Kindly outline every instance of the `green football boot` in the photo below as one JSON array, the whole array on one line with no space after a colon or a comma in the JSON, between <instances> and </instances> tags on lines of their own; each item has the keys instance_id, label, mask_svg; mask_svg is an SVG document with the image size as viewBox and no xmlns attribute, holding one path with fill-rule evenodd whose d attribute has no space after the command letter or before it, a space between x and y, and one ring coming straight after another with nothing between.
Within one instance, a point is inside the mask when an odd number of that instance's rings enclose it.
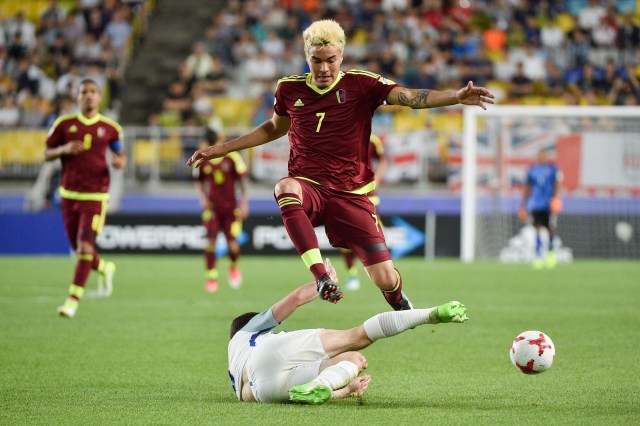
<instances>
[{"instance_id":1,"label":"green football boot","mask_svg":"<svg viewBox=\"0 0 640 426\"><path fill-rule=\"evenodd\" d=\"M289 390L290 400L296 402L317 405L325 403L326 401L330 399L332 391L330 387L312 381L301 385L294 386Z\"/></svg>"},{"instance_id":2,"label":"green football boot","mask_svg":"<svg viewBox=\"0 0 640 426\"><path fill-rule=\"evenodd\" d=\"M463 323L469 319L466 314L467 310L466 306L460 302L456 301L452 301L439 306L430 313L431 323L451 323L449 322Z\"/></svg>"}]
</instances>

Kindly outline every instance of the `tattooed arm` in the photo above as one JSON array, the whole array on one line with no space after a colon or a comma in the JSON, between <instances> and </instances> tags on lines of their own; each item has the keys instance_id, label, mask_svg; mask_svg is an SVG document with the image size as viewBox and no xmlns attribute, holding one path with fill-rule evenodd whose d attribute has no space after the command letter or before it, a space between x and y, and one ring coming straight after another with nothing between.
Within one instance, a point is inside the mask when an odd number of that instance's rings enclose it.
<instances>
[{"instance_id":1,"label":"tattooed arm","mask_svg":"<svg viewBox=\"0 0 640 426\"><path fill-rule=\"evenodd\" d=\"M460 103L466 105L477 105L486 110L485 103L493 104L494 95L489 92L486 88L473 86L471 80L467 86L457 91L441 91L426 89L410 89L402 87L396 87L392 89L387 98L387 103L393 105L409 106L413 109L419 109L430 108L453 105Z\"/></svg>"}]
</instances>

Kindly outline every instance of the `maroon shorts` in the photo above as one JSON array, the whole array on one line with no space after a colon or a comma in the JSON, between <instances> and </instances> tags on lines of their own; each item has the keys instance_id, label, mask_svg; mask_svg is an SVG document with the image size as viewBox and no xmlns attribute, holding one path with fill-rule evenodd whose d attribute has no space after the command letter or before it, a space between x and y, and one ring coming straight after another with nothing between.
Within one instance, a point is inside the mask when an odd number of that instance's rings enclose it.
<instances>
[{"instance_id":1,"label":"maroon shorts","mask_svg":"<svg viewBox=\"0 0 640 426\"><path fill-rule=\"evenodd\" d=\"M62 198L61 205L62 215L66 233L69 241L74 251L77 251L78 242L82 241L95 244L96 236L101 232L104 225L107 206L107 201L84 201Z\"/></svg>"},{"instance_id":2,"label":"maroon shorts","mask_svg":"<svg viewBox=\"0 0 640 426\"><path fill-rule=\"evenodd\" d=\"M233 241L237 239L241 230L241 226L240 213L239 209L219 211L212 210L209 218L207 216L207 212L203 213L203 224L207 232L207 238L215 240L219 232L222 231L228 241Z\"/></svg>"},{"instance_id":3,"label":"maroon shorts","mask_svg":"<svg viewBox=\"0 0 640 426\"><path fill-rule=\"evenodd\" d=\"M303 195L303 207L314 227L325 225L326 234L331 245L335 247L351 249L366 267L375 264L392 259L386 244L385 237L374 206L366 194L359 195L331 189L300 179L295 179L301 184Z\"/></svg>"}]
</instances>

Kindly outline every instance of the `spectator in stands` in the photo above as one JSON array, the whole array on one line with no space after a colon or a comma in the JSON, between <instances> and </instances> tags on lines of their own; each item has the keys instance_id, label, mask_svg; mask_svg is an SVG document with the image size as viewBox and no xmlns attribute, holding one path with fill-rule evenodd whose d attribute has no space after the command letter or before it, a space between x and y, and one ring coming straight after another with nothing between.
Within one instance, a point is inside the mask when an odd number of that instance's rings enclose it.
<instances>
[{"instance_id":1,"label":"spectator in stands","mask_svg":"<svg viewBox=\"0 0 640 426\"><path fill-rule=\"evenodd\" d=\"M85 16L86 26L85 31L91 33L96 39L100 39L102 37L106 27L107 23L99 7L94 7L85 12Z\"/></svg>"},{"instance_id":2,"label":"spectator in stands","mask_svg":"<svg viewBox=\"0 0 640 426\"><path fill-rule=\"evenodd\" d=\"M261 49L268 57L273 58L279 60L283 56L285 49L285 45L284 40L278 37L275 30L268 30L266 35L266 39L261 42Z\"/></svg>"},{"instance_id":3,"label":"spectator in stands","mask_svg":"<svg viewBox=\"0 0 640 426\"><path fill-rule=\"evenodd\" d=\"M9 62L7 66L10 70L18 64L22 60L27 57L29 52L29 48L23 40L22 33L17 31L13 36L10 42L7 50Z\"/></svg>"},{"instance_id":4,"label":"spectator in stands","mask_svg":"<svg viewBox=\"0 0 640 426\"><path fill-rule=\"evenodd\" d=\"M122 62L126 62L126 56L128 52L128 45L132 32L132 28L131 24L128 20L128 9L124 7L118 7L113 13L113 17L108 23L105 28L105 33L109 38L116 58Z\"/></svg>"},{"instance_id":5,"label":"spectator in stands","mask_svg":"<svg viewBox=\"0 0 640 426\"><path fill-rule=\"evenodd\" d=\"M71 11L65 18L62 25L59 27L59 31L63 38L67 42L72 42L81 38L85 34L86 28L86 22L80 10L76 9ZM92 34L96 40L95 34L91 33Z\"/></svg>"},{"instance_id":6,"label":"spectator in stands","mask_svg":"<svg viewBox=\"0 0 640 426\"><path fill-rule=\"evenodd\" d=\"M598 92L602 93L604 88L602 80L601 73L594 65L590 63L585 63L582 68L582 73L579 79L576 84L576 86L580 93L585 93L591 91L598 93Z\"/></svg>"},{"instance_id":7,"label":"spectator in stands","mask_svg":"<svg viewBox=\"0 0 640 426\"><path fill-rule=\"evenodd\" d=\"M58 117L68 114L73 114L76 110L75 105L73 99L69 96L64 95L62 96L58 96L54 101L50 112L45 118L42 125L46 128L50 128Z\"/></svg>"},{"instance_id":8,"label":"spectator in stands","mask_svg":"<svg viewBox=\"0 0 640 426\"><path fill-rule=\"evenodd\" d=\"M82 78L79 71L79 66L76 62L72 62L69 67L67 72L59 76L56 83L56 92L58 96L72 97L74 93L77 93L77 89Z\"/></svg>"},{"instance_id":9,"label":"spectator in stands","mask_svg":"<svg viewBox=\"0 0 640 426\"><path fill-rule=\"evenodd\" d=\"M59 6L58 0L50 0L48 7L44 9L40 16L40 21L51 19L56 25L60 25L64 20L66 16L66 12L64 8Z\"/></svg>"},{"instance_id":10,"label":"spectator in stands","mask_svg":"<svg viewBox=\"0 0 640 426\"><path fill-rule=\"evenodd\" d=\"M207 51L203 42L199 41L193 45L191 54L186 58L185 65L185 72L188 79L192 81L205 79L213 70L214 63L211 55Z\"/></svg>"},{"instance_id":11,"label":"spectator in stands","mask_svg":"<svg viewBox=\"0 0 640 426\"><path fill-rule=\"evenodd\" d=\"M547 19L543 24L540 33L541 48L550 49L558 49L562 47L565 41L565 34L562 30L558 25L556 21L551 19Z\"/></svg>"},{"instance_id":12,"label":"spectator in stands","mask_svg":"<svg viewBox=\"0 0 640 426\"><path fill-rule=\"evenodd\" d=\"M489 54L494 54L502 51L506 45L507 39L507 35L503 29L499 25L497 20L494 20L492 26L484 31L482 36L484 45L486 48Z\"/></svg>"},{"instance_id":13,"label":"spectator in stands","mask_svg":"<svg viewBox=\"0 0 640 426\"><path fill-rule=\"evenodd\" d=\"M258 53L253 57L246 61L243 72L252 84L256 86L261 86L261 83L267 81L272 81L276 78L277 68L276 61L271 58L261 49L259 49ZM260 89L255 88L248 93L254 93Z\"/></svg>"},{"instance_id":14,"label":"spectator in stands","mask_svg":"<svg viewBox=\"0 0 640 426\"><path fill-rule=\"evenodd\" d=\"M33 128L38 128L43 127L46 117L47 102L39 96L27 92L20 101L21 112L22 111L19 124L20 127Z\"/></svg>"},{"instance_id":15,"label":"spectator in stands","mask_svg":"<svg viewBox=\"0 0 640 426\"><path fill-rule=\"evenodd\" d=\"M593 30L601 21L601 20L607 13L605 8L601 6L599 0L589 0L589 3L587 7L583 7L578 13L578 21L580 29L587 31Z\"/></svg>"},{"instance_id":16,"label":"spectator in stands","mask_svg":"<svg viewBox=\"0 0 640 426\"><path fill-rule=\"evenodd\" d=\"M20 119L21 113L19 108L15 100L14 96L6 95L0 99L0 128L9 128L18 126Z\"/></svg>"},{"instance_id":17,"label":"spectator in stands","mask_svg":"<svg viewBox=\"0 0 640 426\"><path fill-rule=\"evenodd\" d=\"M619 77L615 79L612 88L607 96L609 101L614 105L622 106L623 105L631 106L640 104L640 83L633 68L629 67L627 71L627 78Z\"/></svg>"},{"instance_id":18,"label":"spectator in stands","mask_svg":"<svg viewBox=\"0 0 640 426\"><path fill-rule=\"evenodd\" d=\"M600 22L591 30L591 37L596 47L600 47L611 48L615 46L617 35L617 29L614 17L605 14L600 20Z\"/></svg>"},{"instance_id":19,"label":"spectator in stands","mask_svg":"<svg viewBox=\"0 0 640 426\"><path fill-rule=\"evenodd\" d=\"M102 46L91 33L86 33L76 42L73 51L73 55L78 62L84 64L100 60L103 52Z\"/></svg>"},{"instance_id":20,"label":"spectator in stands","mask_svg":"<svg viewBox=\"0 0 640 426\"><path fill-rule=\"evenodd\" d=\"M192 102L191 98L190 98L188 86L186 82L180 79L176 79L170 84L168 92L163 102L163 106L164 110L178 113L182 116L186 115L191 110Z\"/></svg>"},{"instance_id":21,"label":"spectator in stands","mask_svg":"<svg viewBox=\"0 0 640 426\"><path fill-rule=\"evenodd\" d=\"M258 54L259 49L257 44L254 40L250 32L244 30L240 35L239 40L232 45L233 60L235 64L241 64Z\"/></svg>"},{"instance_id":22,"label":"spectator in stands","mask_svg":"<svg viewBox=\"0 0 640 426\"><path fill-rule=\"evenodd\" d=\"M623 57L622 61L625 66L635 59L635 53L640 45L640 28L634 20L634 16L631 12L627 12L619 25L617 33L616 46L622 50Z\"/></svg>"},{"instance_id":23,"label":"spectator in stands","mask_svg":"<svg viewBox=\"0 0 640 426\"><path fill-rule=\"evenodd\" d=\"M557 99L562 97L566 89L567 85L561 70L554 62L548 61L546 64L547 73L547 77L545 81L546 87L546 95Z\"/></svg>"},{"instance_id":24,"label":"spectator in stands","mask_svg":"<svg viewBox=\"0 0 640 426\"><path fill-rule=\"evenodd\" d=\"M294 51L291 44L287 44L284 50L282 59L277 62L278 70L276 74L286 76L295 75L303 73L306 65L303 59L298 55Z\"/></svg>"},{"instance_id":25,"label":"spectator in stands","mask_svg":"<svg viewBox=\"0 0 640 426\"><path fill-rule=\"evenodd\" d=\"M530 95L533 93L533 81L526 75L522 61L516 64L515 73L511 79L509 83L509 97L515 100L518 100Z\"/></svg>"},{"instance_id":26,"label":"spectator in stands","mask_svg":"<svg viewBox=\"0 0 640 426\"><path fill-rule=\"evenodd\" d=\"M462 62L461 71L460 82L473 81L478 85L485 86L488 82L494 78L493 71L494 69L493 64L489 59L484 46L480 46L478 52L474 55L467 58ZM437 83L436 85L425 86L421 85L414 87L437 87Z\"/></svg>"},{"instance_id":27,"label":"spectator in stands","mask_svg":"<svg viewBox=\"0 0 640 426\"><path fill-rule=\"evenodd\" d=\"M574 29L569 36L569 41L566 53L568 63L568 67L580 67L589 61L589 54L591 50L591 44L589 39L583 31L579 29Z\"/></svg>"},{"instance_id":28,"label":"spectator in stands","mask_svg":"<svg viewBox=\"0 0 640 426\"><path fill-rule=\"evenodd\" d=\"M28 20L24 12L19 10L12 19L8 21L6 31L10 42L14 42L13 41L19 33L21 39L21 43L29 50L35 47L36 37L36 28L34 24Z\"/></svg>"}]
</instances>

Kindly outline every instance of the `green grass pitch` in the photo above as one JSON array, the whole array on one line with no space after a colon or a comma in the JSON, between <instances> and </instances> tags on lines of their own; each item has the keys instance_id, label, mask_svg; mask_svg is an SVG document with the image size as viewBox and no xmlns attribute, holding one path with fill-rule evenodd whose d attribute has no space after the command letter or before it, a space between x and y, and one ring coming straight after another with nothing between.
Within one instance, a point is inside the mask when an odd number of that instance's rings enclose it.
<instances>
[{"instance_id":1,"label":"green grass pitch","mask_svg":"<svg viewBox=\"0 0 640 426\"><path fill-rule=\"evenodd\" d=\"M207 294L202 290L203 262L201 256L115 256L118 269L111 299L84 299L74 320L59 318L54 310L63 302L74 265L72 258L0 257L0 424L320 424L640 424L640 262L584 261L536 272L527 266L480 263L466 265L452 260L429 263L419 259L400 259L395 263L403 273L406 292L417 307L428 307L455 299L468 305L470 321L464 324L425 325L364 349L373 381L361 401L351 398L316 406L241 403L236 401L228 380L226 352L230 319L244 311L264 309L311 277L298 257L244 257L241 261L245 282L240 290L229 289L223 276L219 293ZM335 305L318 300L301 308L284 325L284 329L309 327L349 328L388 308L381 295L360 271L363 287ZM552 337L558 351L552 369L538 376L525 376L511 365L508 354L512 339L522 330L540 329ZM336 255L333 259L339 273L344 273L343 263ZM96 276L92 274L88 288L95 288ZM226 270L226 259L221 261L221 271Z\"/></svg>"}]
</instances>

